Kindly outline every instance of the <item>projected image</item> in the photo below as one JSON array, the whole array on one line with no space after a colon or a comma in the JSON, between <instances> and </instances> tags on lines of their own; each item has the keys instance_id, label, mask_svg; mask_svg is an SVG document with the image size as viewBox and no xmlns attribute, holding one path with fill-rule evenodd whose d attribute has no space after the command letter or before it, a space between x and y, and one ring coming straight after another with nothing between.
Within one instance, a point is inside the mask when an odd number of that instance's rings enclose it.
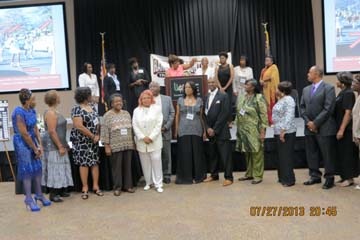
<instances>
[{"instance_id":1,"label":"projected image","mask_svg":"<svg viewBox=\"0 0 360 240\"><path fill-rule=\"evenodd\" d=\"M336 38L337 52L337 56L349 56L360 55L360 1L356 0L352 0L348 1L344 0L337 0L335 9L336 19Z\"/></svg>"},{"instance_id":2,"label":"projected image","mask_svg":"<svg viewBox=\"0 0 360 240\"><path fill-rule=\"evenodd\" d=\"M27 7L5 8L0 8L0 92L4 92L17 91L21 88L26 87L34 90L45 89L57 89L69 87L68 75L67 54L63 10L63 6L60 4L56 5L30 6Z\"/></svg>"}]
</instances>

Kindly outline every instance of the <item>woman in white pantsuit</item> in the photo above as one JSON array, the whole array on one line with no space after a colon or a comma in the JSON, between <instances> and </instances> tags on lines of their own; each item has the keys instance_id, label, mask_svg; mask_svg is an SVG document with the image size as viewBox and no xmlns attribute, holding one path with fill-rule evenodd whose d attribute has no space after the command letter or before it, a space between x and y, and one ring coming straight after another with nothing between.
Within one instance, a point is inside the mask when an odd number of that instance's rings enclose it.
<instances>
[{"instance_id":1,"label":"woman in white pantsuit","mask_svg":"<svg viewBox=\"0 0 360 240\"><path fill-rule=\"evenodd\" d=\"M158 192L163 192L162 184L163 178L161 154L162 144L162 139L161 130L163 119L161 108L155 104L154 98L152 92L149 90L144 90L139 97L139 106L133 111L133 127L135 135L135 141L137 150L139 154L143 172L146 183L144 190L149 190L152 184L154 184Z\"/></svg>"}]
</instances>

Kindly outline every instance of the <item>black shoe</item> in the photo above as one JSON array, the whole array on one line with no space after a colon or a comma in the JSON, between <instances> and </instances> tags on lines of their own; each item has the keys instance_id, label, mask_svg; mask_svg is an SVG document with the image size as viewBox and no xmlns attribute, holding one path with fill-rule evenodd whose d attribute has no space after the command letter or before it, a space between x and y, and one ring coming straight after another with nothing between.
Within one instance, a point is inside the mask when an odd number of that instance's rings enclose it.
<instances>
[{"instance_id":1,"label":"black shoe","mask_svg":"<svg viewBox=\"0 0 360 240\"><path fill-rule=\"evenodd\" d=\"M281 184L285 187L290 187L295 185L295 183L283 183Z\"/></svg>"},{"instance_id":2,"label":"black shoe","mask_svg":"<svg viewBox=\"0 0 360 240\"><path fill-rule=\"evenodd\" d=\"M49 198L51 201L56 203L63 202L63 199L58 195L51 195L51 193Z\"/></svg>"},{"instance_id":3,"label":"black shoe","mask_svg":"<svg viewBox=\"0 0 360 240\"><path fill-rule=\"evenodd\" d=\"M61 191L59 195L62 197L70 197L70 193L66 192L67 191L62 191L62 193Z\"/></svg>"},{"instance_id":4,"label":"black shoe","mask_svg":"<svg viewBox=\"0 0 360 240\"><path fill-rule=\"evenodd\" d=\"M253 184L258 184L262 182L262 180L254 180L250 183Z\"/></svg>"},{"instance_id":5,"label":"black shoe","mask_svg":"<svg viewBox=\"0 0 360 240\"><path fill-rule=\"evenodd\" d=\"M171 183L171 179L169 178L164 178L163 182L166 184L170 184Z\"/></svg>"},{"instance_id":6,"label":"black shoe","mask_svg":"<svg viewBox=\"0 0 360 240\"><path fill-rule=\"evenodd\" d=\"M310 178L310 179L302 184L306 185L312 185L321 183L321 178Z\"/></svg>"},{"instance_id":7,"label":"black shoe","mask_svg":"<svg viewBox=\"0 0 360 240\"><path fill-rule=\"evenodd\" d=\"M321 187L324 189L329 189L333 187L334 187L334 178L327 178L323 186Z\"/></svg>"}]
</instances>

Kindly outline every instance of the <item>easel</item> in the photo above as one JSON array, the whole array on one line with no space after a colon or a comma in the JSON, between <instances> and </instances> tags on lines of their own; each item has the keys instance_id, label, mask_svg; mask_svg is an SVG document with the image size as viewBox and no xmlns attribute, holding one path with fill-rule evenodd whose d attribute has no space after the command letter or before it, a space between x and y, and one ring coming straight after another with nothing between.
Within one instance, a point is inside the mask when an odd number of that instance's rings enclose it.
<instances>
[{"instance_id":1,"label":"easel","mask_svg":"<svg viewBox=\"0 0 360 240\"><path fill-rule=\"evenodd\" d=\"M15 183L16 181L16 180L12 164L10 156L8 152L7 146L6 145L6 141L9 141L7 140L0 140L0 142L2 142L4 147L4 151L5 151L9 166L10 166L11 173L14 180ZM0 170L0 179L1 183L3 181L1 173L1 168Z\"/></svg>"}]
</instances>

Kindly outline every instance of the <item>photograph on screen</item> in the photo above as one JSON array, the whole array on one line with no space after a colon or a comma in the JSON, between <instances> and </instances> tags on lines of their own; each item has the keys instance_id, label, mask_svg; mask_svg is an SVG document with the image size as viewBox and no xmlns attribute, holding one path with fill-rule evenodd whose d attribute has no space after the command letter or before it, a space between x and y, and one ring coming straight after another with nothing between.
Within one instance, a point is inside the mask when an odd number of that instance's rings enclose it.
<instances>
[{"instance_id":1,"label":"photograph on screen","mask_svg":"<svg viewBox=\"0 0 360 240\"><path fill-rule=\"evenodd\" d=\"M64 5L59 3L52 5L40 5L8 7L8 8L0 7L0 92L15 92L24 87L33 90L62 89L69 89L69 74L67 52L67 44L64 11Z\"/></svg>"},{"instance_id":2,"label":"photograph on screen","mask_svg":"<svg viewBox=\"0 0 360 240\"><path fill-rule=\"evenodd\" d=\"M325 55L326 71L328 73L334 73L342 71L351 71L355 72L360 71L360 0L323 0L324 26L324 33L325 47L324 51Z\"/></svg>"}]
</instances>

